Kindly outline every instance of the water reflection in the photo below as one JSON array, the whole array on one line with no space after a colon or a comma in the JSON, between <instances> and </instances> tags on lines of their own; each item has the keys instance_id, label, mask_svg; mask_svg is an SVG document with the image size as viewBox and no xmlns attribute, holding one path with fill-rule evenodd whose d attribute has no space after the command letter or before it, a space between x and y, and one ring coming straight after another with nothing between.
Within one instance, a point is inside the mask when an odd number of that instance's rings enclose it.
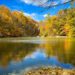
<instances>
[{"instance_id":1,"label":"water reflection","mask_svg":"<svg viewBox=\"0 0 75 75\"><path fill-rule=\"evenodd\" d=\"M29 67L32 67L45 65L49 65L54 67L55 66L60 66L60 67L69 69L74 68L75 64L75 46L74 48L75 44L75 40L73 39L68 38L62 39L61 38L55 39L56 38L52 39L48 38L50 39L42 39L46 42L42 43L40 42L42 41L38 41L41 43L23 43L25 42L21 43L2 43L1 41L0 46L0 74L2 75L3 73L6 74L14 71L16 72L20 72L20 71Z\"/></svg>"},{"instance_id":2,"label":"water reflection","mask_svg":"<svg viewBox=\"0 0 75 75\"><path fill-rule=\"evenodd\" d=\"M8 67L6 66L12 61L18 62L19 61L23 59L26 55L31 54L34 50L35 52L35 49L37 45L36 44L24 43L0 43L0 65L4 67Z\"/></svg>"},{"instance_id":3,"label":"water reflection","mask_svg":"<svg viewBox=\"0 0 75 75\"><path fill-rule=\"evenodd\" d=\"M50 40L49 38L49 42L48 40L46 44L42 44L41 47L42 49L43 47L43 49L47 55L47 57L54 56L56 56L57 57L59 61L66 63L70 63L74 65L75 65L75 60L74 62L75 56L75 40L73 39L68 38L64 39L54 39Z\"/></svg>"}]
</instances>

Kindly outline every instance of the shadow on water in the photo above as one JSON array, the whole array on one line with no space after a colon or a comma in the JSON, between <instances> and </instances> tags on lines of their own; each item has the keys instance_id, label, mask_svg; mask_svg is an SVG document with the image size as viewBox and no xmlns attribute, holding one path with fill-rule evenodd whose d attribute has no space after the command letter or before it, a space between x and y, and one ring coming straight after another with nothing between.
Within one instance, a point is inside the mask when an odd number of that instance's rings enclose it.
<instances>
[{"instance_id":1,"label":"shadow on water","mask_svg":"<svg viewBox=\"0 0 75 75\"><path fill-rule=\"evenodd\" d=\"M74 39L66 38L60 39L62 38L51 39L53 38L46 38L48 39L43 39L41 40L46 42L42 43L41 43L38 39L39 43L35 43L35 40L34 43L16 42L18 43L14 42L16 43L11 42L13 43L9 42L0 42L0 73L1 75L10 73L15 72L19 72L24 69L31 67L35 67L39 66L37 67L44 66L50 66L54 67L56 66L68 69L70 69L74 68L75 64L75 41Z\"/></svg>"}]
</instances>

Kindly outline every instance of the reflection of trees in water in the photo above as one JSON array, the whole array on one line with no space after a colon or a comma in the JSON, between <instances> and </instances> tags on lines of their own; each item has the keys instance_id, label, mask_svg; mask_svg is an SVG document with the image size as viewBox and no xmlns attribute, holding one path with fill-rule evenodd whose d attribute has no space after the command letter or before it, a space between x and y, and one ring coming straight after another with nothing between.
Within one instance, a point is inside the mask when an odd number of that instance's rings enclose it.
<instances>
[{"instance_id":1,"label":"reflection of trees in water","mask_svg":"<svg viewBox=\"0 0 75 75\"><path fill-rule=\"evenodd\" d=\"M72 41L72 45L70 50L67 55L68 57L68 59L69 63L73 63L75 66L75 41Z\"/></svg>"},{"instance_id":2,"label":"reflection of trees in water","mask_svg":"<svg viewBox=\"0 0 75 75\"><path fill-rule=\"evenodd\" d=\"M65 63L70 63L74 65L75 65L75 59L74 61L75 57L75 43L74 39L72 39L68 38L70 39L65 39L64 42L64 52L62 52L66 55L62 57L66 60L61 59L61 57L59 57L59 60L62 61L67 62Z\"/></svg>"},{"instance_id":3,"label":"reflection of trees in water","mask_svg":"<svg viewBox=\"0 0 75 75\"><path fill-rule=\"evenodd\" d=\"M47 57L54 56L56 56L57 57L59 61L66 63L70 63L74 65L75 65L75 59L74 61L75 57L75 41L71 40L73 39L65 38L67 39L52 39L54 40L50 39L52 40L48 39L50 40L45 44L42 44L41 47L46 49L45 50L45 51L47 55Z\"/></svg>"},{"instance_id":4,"label":"reflection of trees in water","mask_svg":"<svg viewBox=\"0 0 75 75\"><path fill-rule=\"evenodd\" d=\"M5 66L11 61L13 60L18 61L22 60L25 56L33 52L35 49L37 45L37 44L23 43L0 43L0 65Z\"/></svg>"},{"instance_id":5,"label":"reflection of trees in water","mask_svg":"<svg viewBox=\"0 0 75 75\"><path fill-rule=\"evenodd\" d=\"M40 44L40 49L41 48L44 48L42 49L46 51L45 52L47 55L47 57L54 56L56 56L57 57L59 61L67 63L71 63L71 64L75 65L75 59L74 61L75 57L75 41L71 40L73 39L69 39L65 38L67 39L49 39L49 41L44 44ZM39 45L35 44L25 43L0 43L0 65L4 66L5 67L8 63L9 65L9 62L14 60L15 61L20 61L21 60L26 56L32 53L36 50L36 47L39 47Z\"/></svg>"}]
</instances>

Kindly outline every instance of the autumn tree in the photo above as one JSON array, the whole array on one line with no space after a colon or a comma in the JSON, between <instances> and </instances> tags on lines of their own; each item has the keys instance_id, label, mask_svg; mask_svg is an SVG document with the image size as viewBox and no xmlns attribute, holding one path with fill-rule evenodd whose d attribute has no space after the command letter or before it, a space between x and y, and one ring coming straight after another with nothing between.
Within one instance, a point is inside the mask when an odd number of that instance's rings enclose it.
<instances>
[{"instance_id":1,"label":"autumn tree","mask_svg":"<svg viewBox=\"0 0 75 75\"><path fill-rule=\"evenodd\" d=\"M22 12L18 11L13 11L11 12L8 8L4 6L0 6L0 36L3 37L11 37L9 36L14 37L27 36L38 36L39 35L39 31L38 22L37 22L32 19L25 16Z\"/></svg>"}]
</instances>

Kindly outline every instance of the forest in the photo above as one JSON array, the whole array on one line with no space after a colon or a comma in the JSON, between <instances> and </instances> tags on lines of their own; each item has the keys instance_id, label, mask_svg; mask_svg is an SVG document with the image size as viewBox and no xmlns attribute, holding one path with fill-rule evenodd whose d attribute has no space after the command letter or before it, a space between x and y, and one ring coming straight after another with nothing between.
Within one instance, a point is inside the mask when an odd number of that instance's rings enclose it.
<instances>
[{"instance_id":1,"label":"forest","mask_svg":"<svg viewBox=\"0 0 75 75\"><path fill-rule=\"evenodd\" d=\"M40 36L43 36L41 35L46 36L62 36L75 37L75 8L69 8L71 9L60 10L57 15L51 16L48 14L44 21L41 21L40 24L42 24L38 27L40 27Z\"/></svg>"},{"instance_id":2,"label":"forest","mask_svg":"<svg viewBox=\"0 0 75 75\"><path fill-rule=\"evenodd\" d=\"M11 12L8 8L4 6L0 6L0 36L3 37L15 37L28 36L37 36L39 34L38 23L29 17L24 16L24 14L22 12L18 11L13 11Z\"/></svg>"},{"instance_id":3,"label":"forest","mask_svg":"<svg viewBox=\"0 0 75 75\"><path fill-rule=\"evenodd\" d=\"M45 37L50 36L62 36L75 37L75 8L71 8L58 11L58 12L57 14L52 16L49 14L45 17L45 19L39 22L36 21L31 18L32 17L26 16L22 13L24 12L18 11L11 11L5 6L0 6L0 37L33 37L37 36L41 37L41 36Z\"/></svg>"}]
</instances>

